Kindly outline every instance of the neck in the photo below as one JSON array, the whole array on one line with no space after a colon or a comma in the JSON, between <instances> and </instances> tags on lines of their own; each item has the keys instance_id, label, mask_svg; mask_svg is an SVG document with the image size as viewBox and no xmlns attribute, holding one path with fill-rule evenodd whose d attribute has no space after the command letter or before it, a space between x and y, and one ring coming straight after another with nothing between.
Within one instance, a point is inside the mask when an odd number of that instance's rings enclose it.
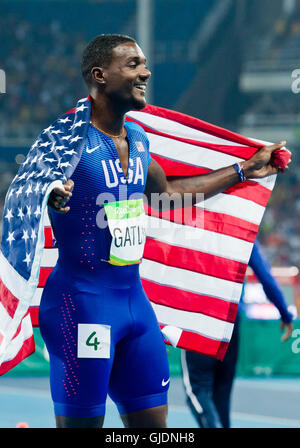
<instances>
[{"instance_id":1,"label":"neck","mask_svg":"<svg viewBox=\"0 0 300 448\"><path fill-rule=\"evenodd\" d=\"M109 134L118 135L122 133L124 124L125 116L126 111L122 111L120 107L116 107L108 98L102 95L92 94L90 94L91 100L91 114L90 119L93 125L98 128Z\"/></svg>"}]
</instances>

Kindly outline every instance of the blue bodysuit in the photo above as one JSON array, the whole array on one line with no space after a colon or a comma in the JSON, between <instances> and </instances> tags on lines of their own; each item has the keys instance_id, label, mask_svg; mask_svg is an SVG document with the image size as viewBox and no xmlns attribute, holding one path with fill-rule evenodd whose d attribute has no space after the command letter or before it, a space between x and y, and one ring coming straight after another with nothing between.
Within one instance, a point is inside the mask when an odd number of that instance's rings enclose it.
<instances>
[{"instance_id":1,"label":"blue bodysuit","mask_svg":"<svg viewBox=\"0 0 300 448\"><path fill-rule=\"evenodd\" d=\"M108 263L112 238L106 219L103 204L107 202L123 201L129 198L142 198L146 182L148 165L150 161L149 142L143 129L135 123L126 122L126 128L129 147L128 170L126 178L121 166L117 150L112 139L90 125L82 156L71 178L74 182L73 194L68 204L71 210L65 215L49 210L52 225L59 252L59 258L45 285L39 312L39 326L50 356L50 387L56 415L79 417L92 417L104 415L107 392L123 414L166 404L169 381L169 370L165 344L155 314L142 286L139 274L139 264L116 266ZM126 242L129 246L137 235L131 235Z\"/></svg>"}]
</instances>

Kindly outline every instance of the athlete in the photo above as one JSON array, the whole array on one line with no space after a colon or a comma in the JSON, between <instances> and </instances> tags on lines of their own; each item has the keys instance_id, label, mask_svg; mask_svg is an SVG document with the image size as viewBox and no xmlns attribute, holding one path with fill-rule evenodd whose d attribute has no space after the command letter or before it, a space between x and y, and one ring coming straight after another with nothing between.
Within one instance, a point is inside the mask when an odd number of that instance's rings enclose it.
<instances>
[{"instance_id":1,"label":"athlete","mask_svg":"<svg viewBox=\"0 0 300 448\"><path fill-rule=\"evenodd\" d=\"M167 179L161 167L150 157L148 137L140 126L124 121L124 115L132 109L140 110L146 106L145 93L150 74L143 51L131 37L119 35L100 35L87 45L82 58L82 73L89 90L91 105L90 126L81 158L72 176L61 189L55 188L49 198L49 212L59 252L58 261L45 286L41 302L39 319L41 332L50 355L50 382L57 427L102 427L105 413L105 402L108 393L116 404L125 427L167 427L167 396L169 384L168 360L164 343L155 315L142 287L139 275L139 264L142 257L145 234L141 201L145 194L151 206L151 193L181 194L190 193L196 201L197 193L203 193L205 199L241 182L241 171L246 178L261 178L279 171L271 162L272 151L284 147L284 142L261 148L248 160L241 163L238 170L233 165L208 174L182 179Z\"/></svg>"}]
</instances>

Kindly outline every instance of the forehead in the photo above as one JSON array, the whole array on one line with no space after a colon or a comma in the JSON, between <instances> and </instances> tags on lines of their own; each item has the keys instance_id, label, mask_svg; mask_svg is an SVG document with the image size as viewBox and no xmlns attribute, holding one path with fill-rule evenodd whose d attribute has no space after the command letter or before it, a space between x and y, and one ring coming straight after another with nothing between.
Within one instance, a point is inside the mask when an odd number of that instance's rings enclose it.
<instances>
[{"instance_id":1,"label":"forehead","mask_svg":"<svg viewBox=\"0 0 300 448\"><path fill-rule=\"evenodd\" d=\"M115 47L112 52L112 62L119 61L124 61L124 62L132 58L137 58L145 60L146 59L144 54L141 49L136 43L130 42L126 42Z\"/></svg>"}]
</instances>

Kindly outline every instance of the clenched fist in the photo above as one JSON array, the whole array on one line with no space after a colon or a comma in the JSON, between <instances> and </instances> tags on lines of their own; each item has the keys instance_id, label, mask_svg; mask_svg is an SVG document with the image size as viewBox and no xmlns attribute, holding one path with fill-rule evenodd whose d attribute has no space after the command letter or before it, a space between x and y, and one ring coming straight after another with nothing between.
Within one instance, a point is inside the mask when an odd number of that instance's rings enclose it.
<instances>
[{"instance_id":1,"label":"clenched fist","mask_svg":"<svg viewBox=\"0 0 300 448\"><path fill-rule=\"evenodd\" d=\"M63 190L62 188L55 188L51 193L48 200L48 206L52 208L55 211L59 213L63 214L67 213L70 209L70 207L65 205L71 197L74 186L74 182L70 179L69 178L63 186Z\"/></svg>"},{"instance_id":2,"label":"clenched fist","mask_svg":"<svg viewBox=\"0 0 300 448\"><path fill-rule=\"evenodd\" d=\"M241 162L246 178L262 178L279 172L280 168L272 162L272 153L277 150L283 148L287 141L281 141L269 146L265 146L256 151L256 153L249 159L243 162Z\"/></svg>"}]
</instances>

